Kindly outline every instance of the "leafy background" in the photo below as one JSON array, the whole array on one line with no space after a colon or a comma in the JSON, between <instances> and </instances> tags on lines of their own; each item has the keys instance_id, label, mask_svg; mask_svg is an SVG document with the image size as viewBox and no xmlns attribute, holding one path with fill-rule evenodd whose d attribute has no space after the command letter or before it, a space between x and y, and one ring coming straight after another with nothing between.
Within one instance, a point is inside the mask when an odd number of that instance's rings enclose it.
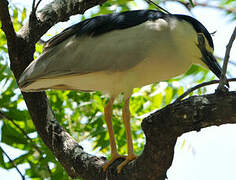
<instances>
[{"instance_id":1,"label":"leafy background","mask_svg":"<svg viewBox=\"0 0 236 180\"><path fill-rule=\"evenodd\" d=\"M24 101L9 67L8 52L4 33L0 29L0 128L1 145L0 148L0 167L4 169L11 169L22 164L26 164L24 176L30 179L70 179L61 166L56 160L52 154L44 144L38 135L33 124L30 116L25 106ZM72 91L54 91L48 90L47 94L57 119L64 128L78 141L87 148L94 151L92 153L101 154L110 157L109 137L104 121L103 108L108 100L107 96L97 92L88 93ZM204 81L208 81L216 78L211 72L197 65L193 65L185 74L161 83L157 83L141 88L135 88L130 103L132 130L134 141L134 149L136 154L141 154L145 141L143 133L140 127L142 118L154 110L159 109L170 103L180 95L188 88ZM119 11L126 11L137 7L137 1L117 0L109 0L101 6L98 6L83 15L73 17L71 23L77 22L86 18ZM119 151L122 155L126 153L126 144L125 131L121 120L122 94L115 102L114 106L113 121ZM15 30L18 31L26 21L30 12L26 5L19 3L10 2L10 11ZM230 16L231 20L235 22L236 16L235 10L236 4L235 0L222 0L218 1L214 1L213 6L222 10L226 16ZM43 42L59 32L57 24L54 29L48 32L36 46L35 58L42 52ZM7 157L7 148L2 147L11 147L21 150L22 154L15 158ZM183 5L191 12L193 6L198 7L200 2L184 1L174 1ZM211 90L203 87L192 94L203 94ZM156 9L153 5L149 5L141 0L145 7L151 9ZM156 1L164 6L165 1ZM182 146L186 143L184 141Z\"/></svg>"}]
</instances>

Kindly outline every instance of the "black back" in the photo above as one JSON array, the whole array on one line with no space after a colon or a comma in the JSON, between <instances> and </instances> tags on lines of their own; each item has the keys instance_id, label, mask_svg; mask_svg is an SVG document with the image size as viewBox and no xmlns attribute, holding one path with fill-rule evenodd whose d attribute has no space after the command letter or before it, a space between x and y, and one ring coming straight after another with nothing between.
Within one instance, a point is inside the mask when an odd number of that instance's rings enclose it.
<instances>
[{"instance_id":1,"label":"black back","mask_svg":"<svg viewBox=\"0 0 236 180\"><path fill-rule=\"evenodd\" d=\"M83 21L69 27L51 39L45 44L45 48L52 47L69 38L70 36L75 35L78 37L85 35L95 37L114 30L123 29L127 28L141 24L146 21L154 21L160 18L164 18L164 19L168 20L168 18L175 17L180 20L184 20L190 23L196 31L198 33L203 33L209 42L209 44L213 49L213 42L210 34L204 26L200 22L193 18L189 16L183 15L177 15L166 14L162 12L158 11L150 10L138 10L134 11L130 11L124 12L105 15L94 17Z\"/></svg>"},{"instance_id":2,"label":"black back","mask_svg":"<svg viewBox=\"0 0 236 180\"><path fill-rule=\"evenodd\" d=\"M148 20L154 21L155 20L161 18L163 18L167 15L159 11L149 10L136 10L134 11L130 11L118 13L109 14L95 17L87 19L71 26L67 28L63 31L49 40L45 45L45 48L51 47L56 45L70 37L70 36L75 35L78 37L83 35L87 35L92 37L100 35L114 30L123 29L138 25Z\"/></svg>"},{"instance_id":3,"label":"black back","mask_svg":"<svg viewBox=\"0 0 236 180\"><path fill-rule=\"evenodd\" d=\"M117 13L100 16L94 17L95 18L88 19L80 23L76 24L71 27L72 28L76 30L76 35L79 36L84 35L97 36L114 30L123 29L138 25L148 20L155 20L164 16L164 15L166 15L161 12L149 10L138 10L134 11L129 11L121 13Z\"/></svg>"}]
</instances>

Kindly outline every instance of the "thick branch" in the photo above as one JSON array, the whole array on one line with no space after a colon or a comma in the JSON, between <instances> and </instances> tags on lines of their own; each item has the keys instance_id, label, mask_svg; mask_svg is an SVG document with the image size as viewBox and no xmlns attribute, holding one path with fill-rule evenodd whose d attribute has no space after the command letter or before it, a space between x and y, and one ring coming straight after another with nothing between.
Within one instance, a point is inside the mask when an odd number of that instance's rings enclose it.
<instances>
[{"instance_id":1,"label":"thick branch","mask_svg":"<svg viewBox=\"0 0 236 180\"><path fill-rule=\"evenodd\" d=\"M47 126L48 131L53 133L46 141L48 146L52 149L55 155L65 168L70 166L69 173L75 177L83 177L83 179L103 180L107 178L109 179L122 180L130 179L139 180L143 179L164 180L166 175L166 172L171 165L174 153L174 148L177 138L182 134L186 132L198 130L202 128L214 125L219 125L227 123L236 123L236 109L234 108L236 103L236 93L230 93L224 96L208 95L191 97L179 103L171 104L147 117L143 120L142 125L143 130L146 136L146 144L143 152L137 160L130 163L124 168L120 174L117 175L116 168L122 160L118 160L104 173L102 169L105 159L89 155L83 151L81 147L61 128L55 119L53 119L51 110L44 110L38 113L43 113L43 117L46 112L51 121ZM40 134L44 140L48 134L46 135ZM40 106L41 102L35 104ZM36 123L36 127L41 126Z\"/></svg>"},{"instance_id":2,"label":"thick branch","mask_svg":"<svg viewBox=\"0 0 236 180\"><path fill-rule=\"evenodd\" d=\"M221 125L227 123L236 123L236 111L235 107L236 99L236 93L230 93L224 96L216 96L215 94L202 96L197 96L191 97L179 103L171 104L145 118L142 123L142 128L146 137L146 144L142 155L135 161L131 163L122 170L121 175L114 175L107 179L112 179L127 180L125 179L140 180L144 179L153 180L164 180L167 170L171 165L174 153L174 148L177 138L185 132L198 131L202 128L208 127L214 125ZM113 168L113 174L115 168Z\"/></svg>"},{"instance_id":3,"label":"thick branch","mask_svg":"<svg viewBox=\"0 0 236 180\"><path fill-rule=\"evenodd\" d=\"M227 123L236 123L236 111L235 107L236 101L236 93L230 93L224 96L208 95L191 97L179 103L171 104L147 117L143 120L142 125L143 130L146 136L146 144L143 152L138 159L130 163L122 169L121 173L117 175L116 168L122 160L118 160L104 173L102 170L104 159L89 155L82 151L82 148L63 130L59 126L56 121L50 123L48 127L49 131L52 127L53 136L52 140L55 141L48 143L57 148L54 152L56 156L62 155L59 160L62 163L70 163L63 166L66 167L70 166L70 170L74 171L74 177L79 176L86 180L88 179L99 180L109 179L122 180L140 180L145 179L152 180L164 180L166 176L166 172L171 165L174 153L174 148L177 138L183 133L196 130L198 131L202 128L214 125L219 125ZM68 162L63 158L67 158L69 162ZM52 116L49 113L48 116ZM45 113L46 111L40 112Z\"/></svg>"}]
</instances>

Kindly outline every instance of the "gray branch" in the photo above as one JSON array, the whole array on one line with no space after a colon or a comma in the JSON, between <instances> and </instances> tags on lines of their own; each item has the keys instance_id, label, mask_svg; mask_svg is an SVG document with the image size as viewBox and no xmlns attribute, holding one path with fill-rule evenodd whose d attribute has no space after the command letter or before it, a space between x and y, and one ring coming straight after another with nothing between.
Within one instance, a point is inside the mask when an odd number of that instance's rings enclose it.
<instances>
[{"instance_id":1,"label":"gray branch","mask_svg":"<svg viewBox=\"0 0 236 180\"><path fill-rule=\"evenodd\" d=\"M225 57L224 58L223 69L220 80L219 84L218 89L221 90L224 88L225 82L225 77L224 79L227 70L228 60L229 62L230 53L232 46L236 36L236 27L235 27L230 39L226 47Z\"/></svg>"}]
</instances>

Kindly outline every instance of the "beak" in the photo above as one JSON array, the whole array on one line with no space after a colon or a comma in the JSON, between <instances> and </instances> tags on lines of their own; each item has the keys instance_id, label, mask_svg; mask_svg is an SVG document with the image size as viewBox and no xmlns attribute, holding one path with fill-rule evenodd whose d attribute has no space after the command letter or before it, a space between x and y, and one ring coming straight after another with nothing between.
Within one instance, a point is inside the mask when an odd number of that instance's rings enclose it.
<instances>
[{"instance_id":1,"label":"beak","mask_svg":"<svg viewBox=\"0 0 236 180\"><path fill-rule=\"evenodd\" d=\"M205 50L205 51L202 52L203 56L202 59L203 61L209 68L219 79L221 78L222 70L222 69L218 63L216 59L211 52L209 52ZM229 87L229 84L227 79L225 75L224 77L224 81L226 82L226 86Z\"/></svg>"}]
</instances>

